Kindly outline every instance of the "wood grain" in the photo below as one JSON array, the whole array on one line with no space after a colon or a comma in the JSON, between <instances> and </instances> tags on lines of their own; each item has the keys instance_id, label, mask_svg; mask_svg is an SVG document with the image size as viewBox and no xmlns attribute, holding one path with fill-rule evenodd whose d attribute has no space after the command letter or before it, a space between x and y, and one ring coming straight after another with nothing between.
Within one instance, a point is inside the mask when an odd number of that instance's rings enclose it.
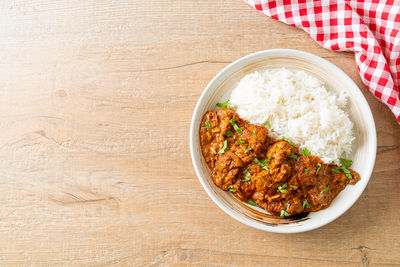
<instances>
[{"instance_id":1,"label":"wood grain","mask_svg":"<svg viewBox=\"0 0 400 267\"><path fill-rule=\"evenodd\" d=\"M400 216L397 208L400 200L400 127L387 107L377 101L363 86L352 54L331 52L320 47L302 31L272 20L253 10L241 1L229 0L81 1L74 0L50 1L16 1L0 3L0 180L0 266L150 266L183 265L206 266L378 266L392 266L400 264ZM267 233L252 229L230 218L213 203L199 183L192 167L188 144L190 119L197 100L208 81L227 64L240 57L253 52L271 48L293 48L319 55L340 67L359 85L372 109L378 132L378 151L375 169L369 185L360 199L347 213L331 224L308 233L285 235Z\"/></svg>"}]
</instances>

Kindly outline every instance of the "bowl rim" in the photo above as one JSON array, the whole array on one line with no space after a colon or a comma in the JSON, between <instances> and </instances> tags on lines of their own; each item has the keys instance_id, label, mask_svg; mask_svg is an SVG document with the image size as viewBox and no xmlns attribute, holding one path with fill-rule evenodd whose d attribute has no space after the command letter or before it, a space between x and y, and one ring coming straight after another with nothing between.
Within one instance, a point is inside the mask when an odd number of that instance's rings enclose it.
<instances>
[{"instance_id":1,"label":"bowl rim","mask_svg":"<svg viewBox=\"0 0 400 267\"><path fill-rule=\"evenodd\" d=\"M338 67L332 63L320 57L310 53L293 49L271 49L260 51L247 55L236 60L224 67L207 85L200 96L196 104L191 121L189 138L191 158L197 176L202 186L209 196L215 203L220 208L226 213L236 220L253 228L269 232L282 233L297 233L304 232L316 229L328 224L338 218L350 209L356 203L368 184L373 171L376 159L377 141L375 122L369 105L357 84L343 71ZM259 223L248 220L246 217L232 209L225 204L215 195L210 187L206 182L200 169L200 163L195 160L194 137L194 133L199 130L195 128L195 118L198 113L208 91L212 90L214 83L229 70L240 64L244 61L253 60L258 60L262 57L274 56L274 54L280 54L284 53L288 55L299 56L307 61L311 61L319 65L323 64L325 68L335 71L346 80L346 83L351 84L351 86L358 89L355 93L357 94L357 101L361 102L361 105L366 107L367 112L363 115L370 129L374 129L370 134L369 138L373 145L372 164L368 166L367 175L363 178L366 182L355 195L353 203L346 208L329 217L325 220L322 220L318 223L308 225L304 225L299 228L295 226L289 228L281 227L272 227Z\"/></svg>"}]
</instances>

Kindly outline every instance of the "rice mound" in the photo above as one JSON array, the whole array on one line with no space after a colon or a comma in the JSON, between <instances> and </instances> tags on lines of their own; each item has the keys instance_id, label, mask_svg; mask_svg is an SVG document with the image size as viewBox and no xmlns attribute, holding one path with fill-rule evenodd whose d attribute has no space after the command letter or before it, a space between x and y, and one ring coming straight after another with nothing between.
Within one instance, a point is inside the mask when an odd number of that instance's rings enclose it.
<instances>
[{"instance_id":1,"label":"rice mound","mask_svg":"<svg viewBox=\"0 0 400 267\"><path fill-rule=\"evenodd\" d=\"M276 138L288 137L302 149L306 148L310 150L313 155L317 155L327 163L339 163L339 158L348 156L351 152L354 138L353 131L353 125L344 109L347 103L347 94L343 91L338 95L327 90L322 81L302 71L297 71L283 68L251 73L243 77L231 94L231 107L243 118L253 124L263 125L267 121L271 124L270 134Z\"/></svg>"}]
</instances>

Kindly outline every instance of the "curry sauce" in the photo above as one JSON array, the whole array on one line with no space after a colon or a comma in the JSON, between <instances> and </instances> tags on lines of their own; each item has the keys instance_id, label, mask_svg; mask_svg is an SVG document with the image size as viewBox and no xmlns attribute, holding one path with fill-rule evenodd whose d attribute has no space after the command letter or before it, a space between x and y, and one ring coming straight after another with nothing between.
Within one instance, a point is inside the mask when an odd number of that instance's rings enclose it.
<instances>
[{"instance_id":1,"label":"curry sauce","mask_svg":"<svg viewBox=\"0 0 400 267\"><path fill-rule=\"evenodd\" d=\"M305 212L316 211L327 208L333 200L345 187L348 183L355 184L360 178L356 172L344 166L340 166L332 164L326 164L317 156L301 153L290 139L275 139L268 136L268 129L262 126L253 125L242 119L232 110L225 108L221 108L217 111L209 111L203 117L200 130L200 143L203 156L211 171L211 176L215 184L221 189L232 192L237 198L250 204L258 206L272 214L285 217Z\"/></svg>"}]
</instances>

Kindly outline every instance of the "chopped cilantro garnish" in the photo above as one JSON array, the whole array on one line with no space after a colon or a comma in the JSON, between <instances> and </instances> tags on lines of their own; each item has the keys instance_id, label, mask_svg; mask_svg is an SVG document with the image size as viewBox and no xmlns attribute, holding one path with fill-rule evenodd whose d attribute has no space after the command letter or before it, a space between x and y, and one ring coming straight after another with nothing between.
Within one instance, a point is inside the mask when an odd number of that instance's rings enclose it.
<instances>
[{"instance_id":1,"label":"chopped cilantro garnish","mask_svg":"<svg viewBox=\"0 0 400 267\"><path fill-rule=\"evenodd\" d=\"M302 152L302 154L307 155L305 156L310 156L311 154L311 152L306 148L304 148Z\"/></svg>"},{"instance_id":2,"label":"chopped cilantro garnish","mask_svg":"<svg viewBox=\"0 0 400 267\"><path fill-rule=\"evenodd\" d=\"M243 145L245 149L250 151L251 150L253 149L251 147L247 147Z\"/></svg>"},{"instance_id":3,"label":"chopped cilantro garnish","mask_svg":"<svg viewBox=\"0 0 400 267\"><path fill-rule=\"evenodd\" d=\"M305 208L311 208L311 206L307 200L306 198L303 202L302 208L304 209Z\"/></svg>"},{"instance_id":4,"label":"chopped cilantro garnish","mask_svg":"<svg viewBox=\"0 0 400 267\"><path fill-rule=\"evenodd\" d=\"M237 125L235 121L235 119L233 119L229 121L231 125L232 125L236 132L240 133L241 134L243 133L242 129L240 129Z\"/></svg>"},{"instance_id":5,"label":"chopped cilantro garnish","mask_svg":"<svg viewBox=\"0 0 400 267\"><path fill-rule=\"evenodd\" d=\"M225 134L228 138L229 137L236 135L231 131L227 131L227 133Z\"/></svg>"},{"instance_id":6,"label":"chopped cilantro garnish","mask_svg":"<svg viewBox=\"0 0 400 267\"><path fill-rule=\"evenodd\" d=\"M247 167L242 171L242 175L243 174L249 171L249 167Z\"/></svg>"},{"instance_id":7,"label":"chopped cilantro garnish","mask_svg":"<svg viewBox=\"0 0 400 267\"><path fill-rule=\"evenodd\" d=\"M218 152L218 154L222 154L226 151L227 147L227 140L224 140L224 144L222 149Z\"/></svg>"},{"instance_id":8,"label":"chopped cilantro garnish","mask_svg":"<svg viewBox=\"0 0 400 267\"><path fill-rule=\"evenodd\" d=\"M246 142L244 141L239 138L238 141L239 144L244 144Z\"/></svg>"},{"instance_id":9,"label":"chopped cilantro garnish","mask_svg":"<svg viewBox=\"0 0 400 267\"><path fill-rule=\"evenodd\" d=\"M204 127L200 127L203 129L211 129L210 122L209 124L209 120L206 120L206 126Z\"/></svg>"},{"instance_id":10,"label":"chopped cilantro garnish","mask_svg":"<svg viewBox=\"0 0 400 267\"><path fill-rule=\"evenodd\" d=\"M287 139L284 135L282 138L282 139L288 142L293 146L295 146L294 142L288 138Z\"/></svg>"},{"instance_id":11,"label":"chopped cilantro garnish","mask_svg":"<svg viewBox=\"0 0 400 267\"><path fill-rule=\"evenodd\" d=\"M304 170L306 175L308 175L308 169L306 169Z\"/></svg>"},{"instance_id":12,"label":"chopped cilantro garnish","mask_svg":"<svg viewBox=\"0 0 400 267\"><path fill-rule=\"evenodd\" d=\"M256 131L255 129L253 132L253 133L255 137L256 138L257 138Z\"/></svg>"},{"instance_id":13,"label":"chopped cilantro garnish","mask_svg":"<svg viewBox=\"0 0 400 267\"><path fill-rule=\"evenodd\" d=\"M235 191L236 193L236 189L233 188L233 186L229 186L229 191L234 193Z\"/></svg>"},{"instance_id":14,"label":"chopped cilantro garnish","mask_svg":"<svg viewBox=\"0 0 400 267\"><path fill-rule=\"evenodd\" d=\"M266 159L262 162L261 162L256 158L254 158L253 162L257 165L266 170L268 170L267 166L270 161L271 157L269 157Z\"/></svg>"},{"instance_id":15,"label":"chopped cilantro garnish","mask_svg":"<svg viewBox=\"0 0 400 267\"><path fill-rule=\"evenodd\" d=\"M343 171L345 175L348 179L352 179L353 177L350 171L344 166L338 166L333 168L332 167L332 171L336 173L340 173L341 169Z\"/></svg>"},{"instance_id":16,"label":"chopped cilantro garnish","mask_svg":"<svg viewBox=\"0 0 400 267\"><path fill-rule=\"evenodd\" d=\"M226 101L225 103L219 103L215 104L219 107L222 107L229 108L231 104L229 101L230 100Z\"/></svg>"},{"instance_id":17,"label":"chopped cilantro garnish","mask_svg":"<svg viewBox=\"0 0 400 267\"><path fill-rule=\"evenodd\" d=\"M251 174L249 173L251 172L247 172L246 177L245 175L245 179L241 179L242 182L245 182L250 181Z\"/></svg>"},{"instance_id":18,"label":"chopped cilantro garnish","mask_svg":"<svg viewBox=\"0 0 400 267\"><path fill-rule=\"evenodd\" d=\"M287 183L282 184L284 185L278 187L277 192L284 193L288 193L288 191L284 188L287 188Z\"/></svg>"},{"instance_id":19,"label":"chopped cilantro garnish","mask_svg":"<svg viewBox=\"0 0 400 267\"><path fill-rule=\"evenodd\" d=\"M288 185L292 188L298 189L297 188L299 187L294 185Z\"/></svg>"},{"instance_id":20,"label":"chopped cilantro garnish","mask_svg":"<svg viewBox=\"0 0 400 267\"><path fill-rule=\"evenodd\" d=\"M292 153L289 157L296 160L296 161L300 161L300 159L297 155L293 154Z\"/></svg>"},{"instance_id":21,"label":"chopped cilantro garnish","mask_svg":"<svg viewBox=\"0 0 400 267\"><path fill-rule=\"evenodd\" d=\"M287 204L287 206L286 210L281 210L281 212L280 217L283 218L286 216L290 216L291 215L287 212L290 206L290 204Z\"/></svg>"},{"instance_id":22,"label":"chopped cilantro garnish","mask_svg":"<svg viewBox=\"0 0 400 267\"><path fill-rule=\"evenodd\" d=\"M269 121L267 121L263 124L265 125L269 128L271 128L271 125Z\"/></svg>"},{"instance_id":23,"label":"chopped cilantro garnish","mask_svg":"<svg viewBox=\"0 0 400 267\"><path fill-rule=\"evenodd\" d=\"M327 193L330 188L329 187L328 185L322 192L325 193Z\"/></svg>"},{"instance_id":24,"label":"chopped cilantro garnish","mask_svg":"<svg viewBox=\"0 0 400 267\"><path fill-rule=\"evenodd\" d=\"M322 165L319 163L316 165L318 166L316 171L315 174L318 175L318 173Z\"/></svg>"},{"instance_id":25,"label":"chopped cilantro garnish","mask_svg":"<svg viewBox=\"0 0 400 267\"><path fill-rule=\"evenodd\" d=\"M340 158L340 160L344 166L344 167L349 168L352 164L352 160L348 160L344 158Z\"/></svg>"},{"instance_id":26,"label":"chopped cilantro garnish","mask_svg":"<svg viewBox=\"0 0 400 267\"><path fill-rule=\"evenodd\" d=\"M255 206L257 207L258 205L253 201L249 199L248 202L250 205Z\"/></svg>"}]
</instances>

